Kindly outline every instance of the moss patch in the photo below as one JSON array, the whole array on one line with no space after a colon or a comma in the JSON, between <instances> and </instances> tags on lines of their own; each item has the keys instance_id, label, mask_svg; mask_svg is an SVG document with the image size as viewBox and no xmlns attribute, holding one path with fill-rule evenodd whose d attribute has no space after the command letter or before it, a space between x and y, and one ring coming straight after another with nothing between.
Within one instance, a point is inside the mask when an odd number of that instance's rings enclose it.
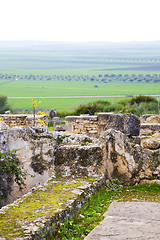
<instances>
[{"instance_id":1,"label":"moss patch","mask_svg":"<svg viewBox=\"0 0 160 240\"><path fill-rule=\"evenodd\" d=\"M9 208L3 208L5 214L0 214L0 236L8 239L12 239L20 237L24 237L30 235L31 231L40 228L46 220L51 218L54 214L66 208L71 200L75 200L78 195L72 190L79 190L78 186L79 187L86 185L91 184L95 182L96 178L83 178L77 178L71 179L65 178L61 178L49 181L48 183L34 191L29 195L26 196L19 201L18 200L14 206L9 206Z\"/></svg>"}]
</instances>

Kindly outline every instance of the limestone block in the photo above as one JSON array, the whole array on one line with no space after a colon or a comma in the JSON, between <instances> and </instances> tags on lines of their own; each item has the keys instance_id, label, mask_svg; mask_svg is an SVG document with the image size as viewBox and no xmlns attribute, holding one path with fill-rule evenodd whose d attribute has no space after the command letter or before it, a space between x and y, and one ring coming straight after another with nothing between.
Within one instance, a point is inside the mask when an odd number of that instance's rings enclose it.
<instances>
[{"instance_id":1,"label":"limestone block","mask_svg":"<svg viewBox=\"0 0 160 240\"><path fill-rule=\"evenodd\" d=\"M106 159L106 166L107 174L108 178L117 178L121 181L122 181L126 184L131 182L132 177L132 173L133 173L136 167L136 163L133 154L131 146L129 143L129 140L122 132L118 131L112 129L103 134L106 141L106 152L104 155Z\"/></svg>"},{"instance_id":2,"label":"limestone block","mask_svg":"<svg viewBox=\"0 0 160 240\"><path fill-rule=\"evenodd\" d=\"M151 135L150 136L156 133L159 133L160 131L160 123L142 123L141 125L140 134L142 137L142 135L147 136Z\"/></svg>"},{"instance_id":3,"label":"limestone block","mask_svg":"<svg viewBox=\"0 0 160 240\"><path fill-rule=\"evenodd\" d=\"M101 146L94 145L92 144L93 145L83 146L77 146L69 145L61 146L57 148L54 154L55 154L55 162L54 160L55 167L55 171L60 173L64 173L64 170L68 171L70 171L64 174L69 175L75 174L82 175L92 175L96 173L99 173L100 175L104 172L102 154L102 150Z\"/></svg>"},{"instance_id":4,"label":"limestone block","mask_svg":"<svg viewBox=\"0 0 160 240\"><path fill-rule=\"evenodd\" d=\"M125 114L113 114L109 116L106 122L105 130L112 129L118 130L127 135L128 136L138 136L140 131L140 121L139 117L133 114L129 114L127 113Z\"/></svg>"},{"instance_id":5,"label":"limestone block","mask_svg":"<svg viewBox=\"0 0 160 240\"><path fill-rule=\"evenodd\" d=\"M148 139L144 141L143 142L142 144L144 148L148 148L154 150L160 148L160 141L157 141L152 139Z\"/></svg>"},{"instance_id":6,"label":"limestone block","mask_svg":"<svg viewBox=\"0 0 160 240\"><path fill-rule=\"evenodd\" d=\"M138 138L135 143L134 138L129 138L121 132L112 129L107 131L102 137L106 142L106 149L104 152L104 156L106 163L106 172L108 178L117 178L125 184L139 182L143 179L152 179L155 177L160 179L160 148L156 150L143 149L139 144Z\"/></svg>"},{"instance_id":7,"label":"limestone block","mask_svg":"<svg viewBox=\"0 0 160 240\"><path fill-rule=\"evenodd\" d=\"M67 122L66 121L65 126L66 131L73 132L74 130L74 126L72 122Z\"/></svg>"},{"instance_id":8,"label":"limestone block","mask_svg":"<svg viewBox=\"0 0 160 240\"><path fill-rule=\"evenodd\" d=\"M152 115L154 116L149 116L151 117L147 118L146 122L149 123L160 123L160 116L156 115Z\"/></svg>"},{"instance_id":9,"label":"limestone block","mask_svg":"<svg viewBox=\"0 0 160 240\"><path fill-rule=\"evenodd\" d=\"M140 117L141 123L145 123L147 119L148 118L154 115L152 114L145 114Z\"/></svg>"},{"instance_id":10,"label":"limestone block","mask_svg":"<svg viewBox=\"0 0 160 240\"><path fill-rule=\"evenodd\" d=\"M111 115L114 113L110 113L106 112L108 113L98 113L97 117L98 119L98 125L105 125L107 123L110 116Z\"/></svg>"},{"instance_id":11,"label":"limestone block","mask_svg":"<svg viewBox=\"0 0 160 240\"><path fill-rule=\"evenodd\" d=\"M76 124L75 127L77 129L83 129L83 125L81 124Z\"/></svg>"},{"instance_id":12,"label":"limestone block","mask_svg":"<svg viewBox=\"0 0 160 240\"><path fill-rule=\"evenodd\" d=\"M0 131L9 130L9 126L3 121L0 121Z\"/></svg>"}]
</instances>

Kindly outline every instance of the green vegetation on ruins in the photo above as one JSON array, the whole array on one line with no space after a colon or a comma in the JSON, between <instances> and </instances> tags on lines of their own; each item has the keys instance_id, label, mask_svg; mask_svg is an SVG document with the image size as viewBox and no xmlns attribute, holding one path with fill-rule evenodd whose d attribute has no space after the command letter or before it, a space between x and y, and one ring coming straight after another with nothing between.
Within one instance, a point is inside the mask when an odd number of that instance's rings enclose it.
<instances>
[{"instance_id":1,"label":"green vegetation on ruins","mask_svg":"<svg viewBox=\"0 0 160 240\"><path fill-rule=\"evenodd\" d=\"M2 151L1 149L0 154L0 175L2 176L6 174L8 174L11 180L10 181L14 180L18 185L20 190L25 186L26 173L21 166L21 163L19 159L15 156L16 150L14 150L11 152L10 150L6 151ZM4 198L4 197L6 193L0 183L0 189L2 192L0 198ZM3 143L0 143L1 144L3 145Z\"/></svg>"},{"instance_id":2,"label":"green vegetation on ruins","mask_svg":"<svg viewBox=\"0 0 160 240\"><path fill-rule=\"evenodd\" d=\"M77 189L77 188L86 184L91 184L98 179L91 177L86 177L70 179L69 177L58 178L51 180L44 186L39 187L37 190L32 191L32 194L26 195L21 199L13 206L7 207L0 211L0 237L4 237L8 239L13 239L22 237L30 235L30 231L25 234L25 230L30 226L33 225L37 226L41 226L41 222L46 219L50 219L55 213L60 212L67 207L69 202L77 198L77 194L72 191Z\"/></svg>"},{"instance_id":3,"label":"green vegetation on ruins","mask_svg":"<svg viewBox=\"0 0 160 240\"><path fill-rule=\"evenodd\" d=\"M0 213L1 216L0 221L0 237L4 237L8 239L18 238L26 236L29 233L24 229L32 225L38 226L45 218L49 218L57 212L66 207L68 202L76 198L76 194L72 191L87 183L91 184L97 179L89 177L82 178L76 178L72 179L68 178L58 178L51 180L48 184L35 190L29 195L24 197L13 206L5 209ZM79 209L78 213L73 218L69 215L63 222L52 223L45 233L44 232L34 238L37 239L46 239L50 240L55 239L59 240L72 239L82 239L96 226L103 220L103 215L113 201L138 201L160 202L160 187L157 183L139 185L133 186L123 187L119 181L116 179L111 181L107 180L106 182L106 186L96 192L83 207Z\"/></svg>"},{"instance_id":4,"label":"green vegetation on ruins","mask_svg":"<svg viewBox=\"0 0 160 240\"><path fill-rule=\"evenodd\" d=\"M90 200L86 203L84 207L82 207L74 218L70 217L56 227L54 229L50 234L50 236L46 239L50 240L54 239L61 240L66 240L66 239L70 240L75 239L79 240L82 239L103 220L103 215L107 210L109 206L114 200L126 202L127 201L142 202L146 201L153 202L160 202L160 187L157 183L143 185L131 186L124 188L121 186L117 180L113 180L111 183L107 181L106 189L104 188L100 190L90 198Z\"/></svg>"}]
</instances>

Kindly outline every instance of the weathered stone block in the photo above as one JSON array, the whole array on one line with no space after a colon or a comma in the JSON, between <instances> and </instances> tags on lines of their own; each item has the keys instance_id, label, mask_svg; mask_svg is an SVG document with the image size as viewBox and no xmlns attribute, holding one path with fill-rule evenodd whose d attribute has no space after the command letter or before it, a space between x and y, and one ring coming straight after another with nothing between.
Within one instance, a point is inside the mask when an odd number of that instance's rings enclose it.
<instances>
[{"instance_id":1,"label":"weathered stone block","mask_svg":"<svg viewBox=\"0 0 160 240\"><path fill-rule=\"evenodd\" d=\"M138 136L140 132L140 120L138 116L131 114L125 113L127 114L114 114L110 115L106 121L105 130L112 129L118 130L125 134L125 135L130 136Z\"/></svg>"},{"instance_id":2,"label":"weathered stone block","mask_svg":"<svg viewBox=\"0 0 160 240\"><path fill-rule=\"evenodd\" d=\"M55 158L54 162L55 166L55 171L62 174L67 175L77 174L80 175L92 175L96 173L101 174L105 173L104 172L103 165L102 150L100 146L91 145L85 146L78 146L64 145L66 146L61 146L55 150L54 154Z\"/></svg>"},{"instance_id":3,"label":"weathered stone block","mask_svg":"<svg viewBox=\"0 0 160 240\"><path fill-rule=\"evenodd\" d=\"M133 114L125 113L127 114L123 114L124 128L124 134L126 134L128 136L138 136L140 132L140 121L139 117Z\"/></svg>"},{"instance_id":4,"label":"weathered stone block","mask_svg":"<svg viewBox=\"0 0 160 240\"><path fill-rule=\"evenodd\" d=\"M159 133L160 131L160 123L142 123L141 126L140 133L141 137L142 135L146 136L156 134L154 133Z\"/></svg>"},{"instance_id":5,"label":"weathered stone block","mask_svg":"<svg viewBox=\"0 0 160 240\"><path fill-rule=\"evenodd\" d=\"M141 123L145 123L147 119L148 118L154 115L152 114L145 114L140 117Z\"/></svg>"},{"instance_id":6,"label":"weathered stone block","mask_svg":"<svg viewBox=\"0 0 160 240\"><path fill-rule=\"evenodd\" d=\"M160 177L160 149L156 150L143 149L139 144L136 144L125 135L121 132L112 129L103 134L103 138L106 143L106 148L104 152L104 161L106 161L106 176L110 179L117 178L125 184L135 183L139 183L143 179L153 179L156 177L158 180Z\"/></svg>"},{"instance_id":7,"label":"weathered stone block","mask_svg":"<svg viewBox=\"0 0 160 240\"><path fill-rule=\"evenodd\" d=\"M112 113L106 112L108 113L98 113L97 117L98 119L98 124L101 125L105 125L107 123L110 116L114 114Z\"/></svg>"},{"instance_id":8,"label":"weathered stone block","mask_svg":"<svg viewBox=\"0 0 160 240\"><path fill-rule=\"evenodd\" d=\"M74 130L74 124L72 122L68 121L67 120L65 125L66 131L71 132L75 131Z\"/></svg>"},{"instance_id":9,"label":"weathered stone block","mask_svg":"<svg viewBox=\"0 0 160 240\"><path fill-rule=\"evenodd\" d=\"M160 148L160 141L157 141L152 139L148 139L143 142L143 146L144 148L148 148L154 150Z\"/></svg>"},{"instance_id":10,"label":"weathered stone block","mask_svg":"<svg viewBox=\"0 0 160 240\"><path fill-rule=\"evenodd\" d=\"M139 119L141 119L141 123L160 123L160 115L150 114L146 114L144 115Z\"/></svg>"},{"instance_id":11,"label":"weathered stone block","mask_svg":"<svg viewBox=\"0 0 160 240\"><path fill-rule=\"evenodd\" d=\"M148 119L147 117L147 123L160 123L160 116L156 115L152 116L151 115Z\"/></svg>"}]
</instances>

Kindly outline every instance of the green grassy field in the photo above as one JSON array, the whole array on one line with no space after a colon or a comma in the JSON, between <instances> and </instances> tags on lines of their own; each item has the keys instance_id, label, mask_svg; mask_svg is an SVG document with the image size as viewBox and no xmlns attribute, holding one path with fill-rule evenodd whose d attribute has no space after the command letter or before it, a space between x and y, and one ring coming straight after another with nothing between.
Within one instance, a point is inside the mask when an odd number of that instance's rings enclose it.
<instances>
[{"instance_id":1,"label":"green grassy field","mask_svg":"<svg viewBox=\"0 0 160 240\"><path fill-rule=\"evenodd\" d=\"M44 98L44 99L39 98L35 100L39 101L42 100L42 104L41 102L38 107L41 109L48 109L55 108L59 111L63 111L72 110L72 109L80 104L88 103L91 102L95 101L99 99L101 100L105 100L113 102L116 102L123 98L119 97L115 98L113 97L105 98L101 98L95 97L97 98L76 98L54 99L48 98L49 99ZM31 109L32 107L32 100L30 99L8 99L8 103L14 108L18 108L27 109L27 108Z\"/></svg>"},{"instance_id":2,"label":"green grassy field","mask_svg":"<svg viewBox=\"0 0 160 240\"><path fill-rule=\"evenodd\" d=\"M159 83L151 83L147 84L143 83L121 83L117 82L109 83L85 82L79 81L75 82L55 81L23 81L19 80L19 81L10 82L5 84L0 87L1 94L5 95L9 97L13 96L16 97L40 97L73 96L101 96L124 95L145 94L160 94L160 90ZM97 87L93 87L96 85Z\"/></svg>"}]
</instances>

